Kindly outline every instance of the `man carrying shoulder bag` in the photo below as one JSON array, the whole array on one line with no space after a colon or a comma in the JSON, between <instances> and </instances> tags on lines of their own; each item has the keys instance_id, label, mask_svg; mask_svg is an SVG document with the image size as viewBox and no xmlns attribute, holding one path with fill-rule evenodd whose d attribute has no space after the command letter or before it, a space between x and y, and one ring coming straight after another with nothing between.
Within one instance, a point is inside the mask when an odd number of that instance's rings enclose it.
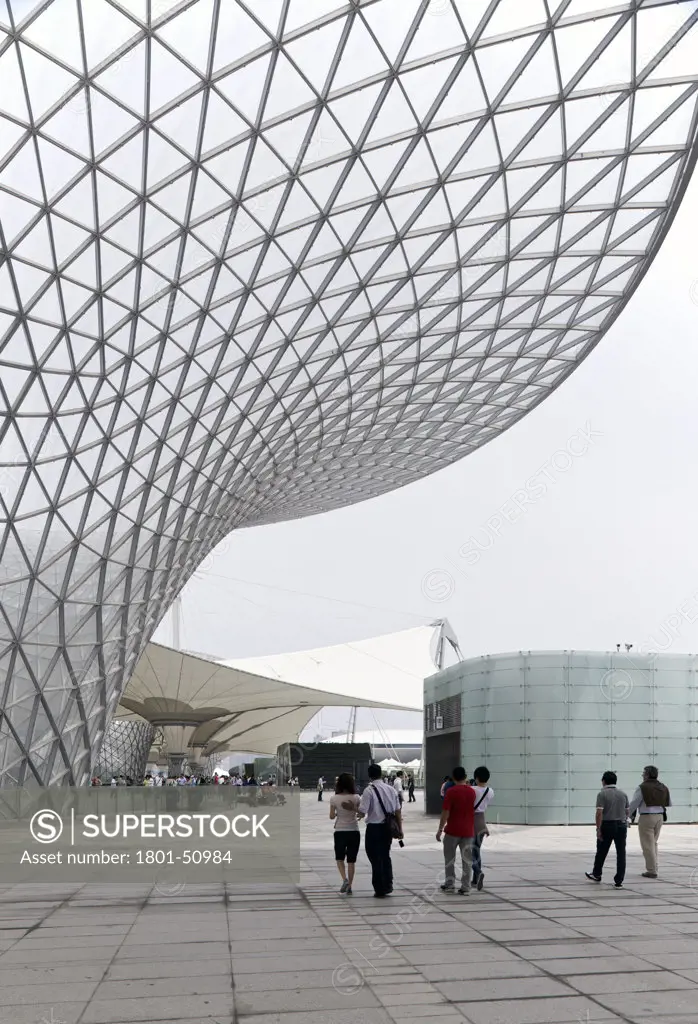
<instances>
[{"instance_id":1,"label":"man carrying shoulder bag","mask_svg":"<svg viewBox=\"0 0 698 1024\"><path fill-rule=\"evenodd\" d=\"M362 794L359 806L358 816L366 818L365 850L372 867L372 881L375 898L384 898L390 895L393 889L393 875L390 851L393 838L402 839L402 821L399 797L393 788L382 781L382 770L378 764L370 764L368 771L370 782Z\"/></svg>"}]
</instances>

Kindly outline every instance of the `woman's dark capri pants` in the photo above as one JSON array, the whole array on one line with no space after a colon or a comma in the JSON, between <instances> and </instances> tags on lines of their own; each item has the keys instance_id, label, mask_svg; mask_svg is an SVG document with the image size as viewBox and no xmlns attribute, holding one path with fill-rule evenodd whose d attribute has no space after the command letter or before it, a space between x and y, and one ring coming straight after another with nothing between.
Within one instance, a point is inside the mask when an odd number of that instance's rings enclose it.
<instances>
[{"instance_id":1,"label":"woman's dark capri pants","mask_svg":"<svg viewBox=\"0 0 698 1024\"><path fill-rule=\"evenodd\" d=\"M356 863L358 853L360 846L360 837L361 833L357 830L334 830L334 839L335 859L340 862L345 860L349 863Z\"/></svg>"}]
</instances>

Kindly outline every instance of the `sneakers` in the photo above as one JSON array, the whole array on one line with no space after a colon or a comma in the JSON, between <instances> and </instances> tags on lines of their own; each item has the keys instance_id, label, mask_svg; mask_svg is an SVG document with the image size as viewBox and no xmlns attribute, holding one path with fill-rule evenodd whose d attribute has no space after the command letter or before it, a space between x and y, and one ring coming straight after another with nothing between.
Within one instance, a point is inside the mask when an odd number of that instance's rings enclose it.
<instances>
[{"instance_id":1,"label":"sneakers","mask_svg":"<svg viewBox=\"0 0 698 1024\"><path fill-rule=\"evenodd\" d=\"M621 882L615 881L614 883L614 887L618 889L623 888L623 883Z\"/></svg>"},{"instance_id":2,"label":"sneakers","mask_svg":"<svg viewBox=\"0 0 698 1024\"><path fill-rule=\"evenodd\" d=\"M455 886L445 885L445 884L440 886L441 891L447 894L452 895L456 894L456 892L460 895L469 895L471 890L470 888L466 888L462 886L456 890Z\"/></svg>"},{"instance_id":3,"label":"sneakers","mask_svg":"<svg viewBox=\"0 0 698 1024\"><path fill-rule=\"evenodd\" d=\"M646 871L642 873L642 877L655 879L658 877L656 873Z\"/></svg>"},{"instance_id":4,"label":"sneakers","mask_svg":"<svg viewBox=\"0 0 698 1024\"><path fill-rule=\"evenodd\" d=\"M350 885L348 879L344 879L341 886L340 891L341 894L346 894L350 889Z\"/></svg>"},{"instance_id":5,"label":"sneakers","mask_svg":"<svg viewBox=\"0 0 698 1024\"><path fill-rule=\"evenodd\" d=\"M485 877L484 872L481 871L478 876L476 883L476 887L478 891L482 891L484 884L484 879Z\"/></svg>"},{"instance_id":6,"label":"sneakers","mask_svg":"<svg viewBox=\"0 0 698 1024\"><path fill-rule=\"evenodd\" d=\"M350 885L348 885L346 891L345 889L345 894L348 895L352 895L352 889Z\"/></svg>"},{"instance_id":7,"label":"sneakers","mask_svg":"<svg viewBox=\"0 0 698 1024\"><path fill-rule=\"evenodd\" d=\"M600 883L602 879L601 878L600 876L596 876L591 873L587 872L585 872L585 874L586 878L590 880L595 882Z\"/></svg>"}]
</instances>

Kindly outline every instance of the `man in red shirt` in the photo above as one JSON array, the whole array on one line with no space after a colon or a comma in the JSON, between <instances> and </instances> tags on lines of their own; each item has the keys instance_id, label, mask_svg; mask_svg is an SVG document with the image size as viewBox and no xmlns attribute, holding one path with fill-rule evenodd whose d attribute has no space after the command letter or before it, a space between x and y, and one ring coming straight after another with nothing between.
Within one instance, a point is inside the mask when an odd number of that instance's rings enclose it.
<instances>
[{"instance_id":1,"label":"man in red shirt","mask_svg":"<svg viewBox=\"0 0 698 1024\"><path fill-rule=\"evenodd\" d=\"M476 798L475 790L467 784L467 773L463 767L456 767L452 773L454 785L445 792L442 812L436 837L440 843L443 833L443 843L445 863L445 883L441 887L442 891L452 894L455 892L455 861L458 850L460 850L462 865L461 885L457 893L463 895L469 894L472 869L472 852L474 837L474 809Z\"/></svg>"}]
</instances>

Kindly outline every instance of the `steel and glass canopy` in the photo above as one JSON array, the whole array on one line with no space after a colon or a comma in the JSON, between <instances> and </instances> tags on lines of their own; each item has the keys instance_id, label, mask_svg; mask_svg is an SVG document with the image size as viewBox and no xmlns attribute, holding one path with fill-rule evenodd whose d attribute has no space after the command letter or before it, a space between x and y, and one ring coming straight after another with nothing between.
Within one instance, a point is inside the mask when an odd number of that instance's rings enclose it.
<instances>
[{"instance_id":1,"label":"steel and glass canopy","mask_svg":"<svg viewBox=\"0 0 698 1024\"><path fill-rule=\"evenodd\" d=\"M669 227L696 158L698 2L576 0L0 0L0 603L0 779L83 780L123 686L170 601L215 543L233 528L318 512L389 490L445 466L497 436L552 392L591 350L630 297Z\"/></svg>"}]
</instances>

